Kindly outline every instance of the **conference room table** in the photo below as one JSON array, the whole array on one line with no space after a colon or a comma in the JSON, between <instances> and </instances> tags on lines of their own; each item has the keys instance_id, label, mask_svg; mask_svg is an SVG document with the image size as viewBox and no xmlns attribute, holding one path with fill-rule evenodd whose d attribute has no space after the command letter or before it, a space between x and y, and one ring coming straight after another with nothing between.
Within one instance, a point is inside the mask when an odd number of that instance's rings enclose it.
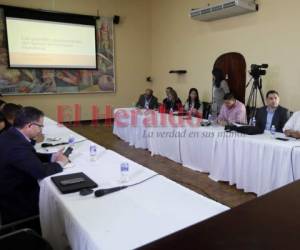
<instances>
[{"instance_id":1,"label":"conference room table","mask_svg":"<svg viewBox=\"0 0 300 250\"><path fill-rule=\"evenodd\" d=\"M300 141L290 138L289 141L282 141L275 138L285 138L284 134L278 132L274 137L268 132L257 135L247 135L234 132L225 132L224 127L218 125L206 126L201 126L201 119L193 117L185 117L168 114L162 114L155 111L143 110L138 110L135 108L121 108L114 111L115 116L113 133L136 148L140 148L141 144L150 151L152 155L160 155L168 158L187 167L200 172L208 173L210 178L216 181L225 181L242 189L246 192L252 192L259 196L292 182L300 178ZM155 122L148 122L155 115Z\"/></svg>"},{"instance_id":2,"label":"conference room table","mask_svg":"<svg viewBox=\"0 0 300 250\"><path fill-rule=\"evenodd\" d=\"M129 179L126 185L135 184L150 178L150 179L135 186L101 197L96 198L93 194L86 196L80 196L78 192L69 194L62 194L53 183L50 177L43 179L40 183L40 218L43 236L56 250L65 249L69 246L74 250L113 249L134 249L142 246L228 210L228 207L214 201L196 193L116 153L97 144L97 159L91 160L89 156L89 146L92 142L86 138L61 125L48 118L45 121L45 140L57 137L63 141L70 137L75 137L74 150L70 157L71 163L67 165L63 172L58 175L82 172L98 184L98 188L109 188L124 185L120 180L120 165L125 162L129 164ZM50 149L42 148L40 144L35 147L40 152L49 152ZM50 150L55 152L63 146L59 146Z\"/></svg>"},{"instance_id":3,"label":"conference room table","mask_svg":"<svg viewBox=\"0 0 300 250\"><path fill-rule=\"evenodd\" d=\"M300 243L299 233L300 229L300 180L297 181L250 201L207 220L194 225L142 247L143 250L188 249L219 250L290 250L299 249Z\"/></svg>"}]
</instances>

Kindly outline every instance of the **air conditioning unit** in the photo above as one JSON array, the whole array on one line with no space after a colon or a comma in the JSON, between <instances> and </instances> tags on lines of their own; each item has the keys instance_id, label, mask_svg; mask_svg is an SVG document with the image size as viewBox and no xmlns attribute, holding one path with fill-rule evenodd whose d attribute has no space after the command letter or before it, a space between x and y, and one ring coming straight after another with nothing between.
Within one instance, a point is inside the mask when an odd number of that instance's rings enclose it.
<instances>
[{"instance_id":1,"label":"air conditioning unit","mask_svg":"<svg viewBox=\"0 0 300 250\"><path fill-rule=\"evenodd\" d=\"M226 1L220 4L212 5L204 8L192 9L190 13L191 18L196 20L203 21L211 21L230 17L258 11L258 4L255 3L255 0L233 0L229 1Z\"/></svg>"}]
</instances>

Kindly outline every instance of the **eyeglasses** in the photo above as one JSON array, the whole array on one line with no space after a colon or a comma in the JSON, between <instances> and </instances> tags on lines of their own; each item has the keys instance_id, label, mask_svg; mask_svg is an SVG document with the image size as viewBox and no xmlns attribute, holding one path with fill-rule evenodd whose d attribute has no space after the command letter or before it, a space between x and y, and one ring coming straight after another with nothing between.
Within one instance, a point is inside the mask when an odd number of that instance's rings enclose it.
<instances>
[{"instance_id":1,"label":"eyeglasses","mask_svg":"<svg viewBox=\"0 0 300 250\"><path fill-rule=\"evenodd\" d=\"M43 128L44 126L44 125L36 123L32 123L30 124L35 125L39 127L39 128Z\"/></svg>"}]
</instances>

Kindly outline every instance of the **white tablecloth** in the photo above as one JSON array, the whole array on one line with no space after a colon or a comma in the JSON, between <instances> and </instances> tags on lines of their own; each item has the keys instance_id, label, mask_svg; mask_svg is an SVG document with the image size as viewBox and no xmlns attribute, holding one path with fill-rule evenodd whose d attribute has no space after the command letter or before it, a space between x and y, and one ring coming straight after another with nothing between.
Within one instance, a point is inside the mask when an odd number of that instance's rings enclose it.
<instances>
[{"instance_id":1,"label":"white tablecloth","mask_svg":"<svg viewBox=\"0 0 300 250\"><path fill-rule=\"evenodd\" d=\"M266 134L251 136L234 136L220 137L215 141L213 150L216 155L222 155L222 157L214 157L212 168L210 172L210 177L215 180L229 181L232 184L236 184L238 188L244 189L247 192L253 192L259 195L264 194L287 184L293 181L292 160L291 150L295 146L300 145L299 141L280 141L273 138L267 132ZM299 163L295 162L295 170L300 167ZM295 176L298 180L300 175ZM283 135L278 133L278 137Z\"/></svg>"},{"instance_id":2,"label":"white tablecloth","mask_svg":"<svg viewBox=\"0 0 300 250\"><path fill-rule=\"evenodd\" d=\"M142 110L135 108L127 108L125 109L118 109L114 110L114 115L119 117L114 124L113 133L123 140L129 143L129 145L133 146L137 148L148 149L148 144L147 137L144 136L146 130L146 126L144 126L144 120L148 118L148 113L146 110Z\"/></svg>"},{"instance_id":3,"label":"white tablecloth","mask_svg":"<svg viewBox=\"0 0 300 250\"><path fill-rule=\"evenodd\" d=\"M181 163L180 144L180 137L179 139L180 133L180 128L166 127L150 127L147 131L147 138L149 142L148 144L148 148L152 155L160 155L168 158L176 162Z\"/></svg>"},{"instance_id":4,"label":"white tablecloth","mask_svg":"<svg viewBox=\"0 0 300 250\"><path fill-rule=\"evenodd\" d=\"M222 135L225 128L217 126L215 127L188 127L182 128L187 131L185 133L186 136L180 138L180 148L181 158L183 166L190 168L197 171L208 173L211 171L214 157L213 144L217 137L220 136L220 132Z\"/></svg>"},{"instance_id":5,"label":"white tablecloth","mask_svg":"<svg viewBox=\"0 0 300 250\"><path fill-rule=\"evenodd\" d=\"M231 184L236 184L238 188L261 195L285 185L295 180L300 179L300 140L280 141L275 139L268 133L251 136L234 133L225 133L223 127L217 126L210 127L192 126L186 123L182 125L178 123L178 117L174 116L175 123L169 122L172 116L165 115L167 122L159 123L155 126L147 127L140 123L148 141L148 149L153 155L156 154L164 156L170 159L194 170L210 173L209 177L216 181L227 181ZM126 127L127 138L136 128L132 129L130 125ZM163 116L157 112L157 118L160 122ZM119 127L117 133L122 134L123 128ZM276 136L283 137L279 132ZM135 137L135 141L138 141L138 137ZM140 138L142 141L146 138Z\"/></svg>"},{"instance_id":6,"label":"white tablecloth","mask_svg":"<svg viewBox=\"0 0 300 250\"><path fill-rule=\"evenodd\" d=\"M206 198L175 183L162 176L157 176L143 183L103 197L96 198L92 195L82 197L77 193L62 195L54 185L49 177L40 182L40 216L43 235L52 245L56 250L65 249L69 243L73 250L114 249L134 249L213 216L228 209L228 208L216 202ZM129 184L136 183L156 174L156 173L110 150L106 150L99 145L98 156L96 161L91 162L85 149L76 148L71 156L73 167L64 170L63 174L78 172L83 172L95 181L102 189L121 185L120 180L120 164L127 161L130 167ZM84 147L85 142L76 144L76 147Z\"/></svg>"},{"instance_id":7,"label":"white tablecloth","mask_svg":"<svg viewBox=\"0 0 300 250\"><path fill-rule=\"evenodd\" d=\"M73 137L76 147L82 147L83 144L87 150L89 150L89 145L91 144L90 140L88 143L87 138L86 138L74 132L68 128L60 124L58 124L48 118L45 118L43 132L45 139L43 143L47 143L55 145L56 144L64 143L68 143L69 139ZM48 147L44 148L40 146L43 144L39 142L35 147L38 152L43 153L52 153L64 148L68 147L68 145L62 145L54 147Z\"/></svg>"},{"instance_id":8,"label":"white tablecloth","mask_svg":"<svg viewBox=\"0 0 300 250\"><path fill-rule=\"evenodd\" d=\"M299 145L293 149L292 152L292 170L295 181L296 180L300 179L300 145Z\"/></svg>"}]
</instances>

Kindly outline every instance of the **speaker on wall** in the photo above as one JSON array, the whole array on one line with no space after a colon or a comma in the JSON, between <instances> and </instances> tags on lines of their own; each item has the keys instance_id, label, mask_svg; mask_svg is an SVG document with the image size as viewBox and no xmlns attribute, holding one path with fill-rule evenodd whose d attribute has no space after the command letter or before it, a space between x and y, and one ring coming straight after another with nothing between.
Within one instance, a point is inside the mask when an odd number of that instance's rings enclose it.
<instances>
[{"instance_id":1,"label":"speaker on wall","mask_svg":"<svg viewBox=\"0 0 300 250\"><path fill-rule=\"evenodd\" d=\"M120 16L115 15L113 18L113 23L115 24L119 24L120 22Z\"/></svg>"}]
</instances>

